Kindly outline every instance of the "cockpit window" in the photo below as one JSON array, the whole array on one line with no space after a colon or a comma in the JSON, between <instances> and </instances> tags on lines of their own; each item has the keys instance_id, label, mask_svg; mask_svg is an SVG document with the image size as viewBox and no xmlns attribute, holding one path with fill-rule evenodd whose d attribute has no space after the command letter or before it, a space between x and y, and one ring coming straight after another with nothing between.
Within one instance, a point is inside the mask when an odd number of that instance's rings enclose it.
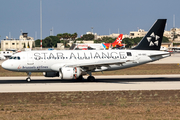
<instances>
[{"instance_id":1,"label":"cockpit window","mask_svg":"<svg viewBox=\"0 0 180 120\"><path fill-rule=\"evenodd\" d=\"M8 59L20 60L20 57L18 56L13 56Z\"/></svg>"}]
</instances>

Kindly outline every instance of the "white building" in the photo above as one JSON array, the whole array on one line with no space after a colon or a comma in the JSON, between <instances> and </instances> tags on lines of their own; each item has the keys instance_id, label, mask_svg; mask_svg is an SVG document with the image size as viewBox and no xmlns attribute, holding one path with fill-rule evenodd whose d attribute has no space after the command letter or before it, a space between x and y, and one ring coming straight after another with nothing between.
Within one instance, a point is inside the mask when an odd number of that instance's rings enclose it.
<instances>
[{"instance_id":1,"label":"white building","mask_svg":"<svg viewBox=\"0 0 180 120\"><path fill-rule=\"evenodd\" d=\"M174 39L175 42L178 41L176 42L180 41L180 28L173 28L169 31L164 31L164 36L168 38L169 38L170 42L173 38L173 35L175 31L175 35L178 37ZM142 30L144 29L140 29L137 31L130 31L129 36L129 38L142 37L144 37L147 33L147 31Z\"/></svg>"},{"instance_id":2,"label":"white building","mask_svg":"<svg viewBox=\"0 0 180 120\"><path fill-rule=\"evenodd\" d=\"M116 38L120 35L117 33L113 33L109 35L97 35L96 38L98 39L102 39L103 37L107 37ZM128 38L129 38L129 35L125 34L123 34L123 38L121 39Z\"/></svg>"},{"instance_id":3,"label":"white building","mask_svg":"<svg viewBox=\"0 0 180 120\"><path fill-rule=\"evenodd\" d=\"M6 51L8 49L14 49L18 51L20 51L24 48L24 44L25 44L25 48L28 48L28 44L30 49L31 48L32 50L33 46L35 46L34 38L33 37L29 37L28 34L29 33L21 33L23 34L19 36L19 39L8 39L8 37L5 38L7 39L1 40L1 49L2 51Z\"/></svg>"},{"instance_id":4,"label":"white building","mask_svg":"<svg viewBox=\"0 0 180 120\"><path fill-rule=\"evenodd\" d=\"M176 39L175 37L174 42L178 42L179 44L180 40L180 28L171 28L170 31L164 31L164 36L168 38L169 38L170 41L172 41L174 36L175 33Z\"/></svg>"},{"instance_id":5,"label":"white building","mask_svg":"<svg viewBox=\"0 0 180 120\"><path fill-rule=\"evenodd\" d=\"M144 29L140 29L137 31L130 31L129 36L129 38L142 37L144 37L147 33L147 31L142 30Z\"/></svg>"}]
</instances>

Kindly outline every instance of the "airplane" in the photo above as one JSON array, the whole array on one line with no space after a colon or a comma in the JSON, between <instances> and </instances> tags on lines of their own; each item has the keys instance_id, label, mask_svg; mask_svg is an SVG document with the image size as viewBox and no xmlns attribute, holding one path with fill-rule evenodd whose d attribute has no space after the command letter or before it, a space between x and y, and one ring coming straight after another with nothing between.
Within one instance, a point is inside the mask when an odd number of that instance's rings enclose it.
<instances>
[{"instance_id":1,"label":"airplane","mask_svg":"<svg viewBox=\"0 0 180 120\"><path fill-rule=\"evenodd\" d=\"M0 54L0 60L5 60L6 59L4 55Z\"/></svg>"},{"instance_id":2,"label":"airplane","mask_svg":"<svg viewBox=\"0 0 180 120\"><path fill-rule=\"evenodd\" d=\"M7 70L14 71L22 72L26 72L28 76L26 79L27 83L31 81L31 72L43 72L44 77L59 77L60 79L67 80L71 79L82 80L84 75L88 74L89 75L87 79L89 81L94 81L96 77L92 76L92 72L106 71L122 69L139 65L151 62L170 56L170 52L160 51L160 48L166 22L166 19L158 19L150 29L146 35L142 39L137 46L131 49L127 50L85 50L87 51L81 50L56 50L50 51L46 50L38 51L26 51L14 54L11 58L7 60L2 63L2 67Z\"/></svg>"},{"instance_id":3,"label":"airplane","mask_svg":"<svg viewBox=\"0 0 180 120\"><path fill-rule=\"evenodd\" d=\"M103 43L103 47L107 49L111 48L112 47L113 48L117 46L119 47L123 47L125 45L122 44L122 40L123 34L120 34L117 38L113 43Z\"/></svg>"},{"instance_id":4,"label":"airplane","mask_svg":"<svg viewBox=\"0 0 180 120\"><path fill-rule=\"evenodd\" d=\"M125 46L122 44L122 40L123 34L120 34L117 38L113 43L101 43L87 44L78 44L72 49L77 50L100 50L109 49L109 48L118 46L120 48Z\"/></svg>"}]
</instances>

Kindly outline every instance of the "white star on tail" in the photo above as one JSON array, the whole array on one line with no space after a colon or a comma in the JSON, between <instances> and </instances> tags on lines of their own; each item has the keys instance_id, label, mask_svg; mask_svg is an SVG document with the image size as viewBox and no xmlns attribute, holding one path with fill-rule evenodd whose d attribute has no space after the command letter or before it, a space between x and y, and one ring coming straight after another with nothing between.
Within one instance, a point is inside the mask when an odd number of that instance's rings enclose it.
<instances>
[{"instance_id":1,"label":"white star on tail","mask_svg":"<svg viewBox=\"0 0 180 120\"><path fill-rule=\"evenodd\" d=\"M158 40L160 37L159 36L154 34L154 33L155 32L151 33L150 37L147 37L147 41L149 42L149 46L156 46L154 45L158 46L159 41ZM154 38L155 39L154 44L152 40L152 39Z\"/></svg>"}]
</instances>

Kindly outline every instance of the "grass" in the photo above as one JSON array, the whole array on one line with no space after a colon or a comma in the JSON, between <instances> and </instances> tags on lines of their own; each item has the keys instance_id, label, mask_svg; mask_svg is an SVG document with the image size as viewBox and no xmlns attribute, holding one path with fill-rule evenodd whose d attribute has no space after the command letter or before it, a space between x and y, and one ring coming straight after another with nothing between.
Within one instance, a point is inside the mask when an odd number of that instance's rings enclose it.
<instances>
[{"instance_id":1,"label":"grass","mask_svg":"<svg viewBox=\"0 0 180 120\"><path fill-rule=\"evenodd\" d=\"M43 119L47 120L60 119L66 120L71 119L71 120L82 119L104 119L108 120L117 119L132 119L136 120L136 119L140 120L149 119L180 119L180 99L176 96L180 96L180 90L163 90L161 91L105 91L79 92L65 92L43 93L0 93L0 119L4 120L9 119L15 120L18 119Z\"/></svg>"}]
</instances>

